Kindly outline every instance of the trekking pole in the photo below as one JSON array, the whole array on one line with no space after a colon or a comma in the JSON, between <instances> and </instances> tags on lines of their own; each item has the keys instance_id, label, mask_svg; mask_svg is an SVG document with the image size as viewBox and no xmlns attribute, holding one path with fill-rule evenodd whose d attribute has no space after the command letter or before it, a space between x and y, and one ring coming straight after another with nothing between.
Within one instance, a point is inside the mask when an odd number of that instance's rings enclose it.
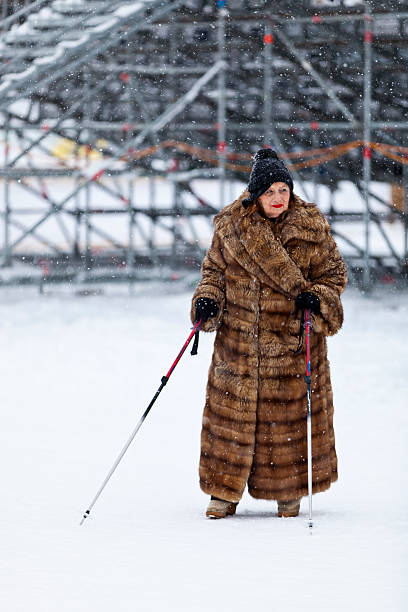
<instances>
[{"instance_id":1,"label":"trekking pole","mask_svg":"<svg viewBox=\"0 0 408 612\"><path fill-rule=\"evenodd\" d=\"M313 527L312 510L312 434L311 411L311 375L310 352L310 329L311 325L310 312L307 308L304 313L305 315L305 326L306 348L306 372L305 381L307 385L307 449L308 455L307 459L308 463L308 488L309 510L309 519L308 524L311 529Z\"/></svg>"},{"instance_id":2,"label":"trekking pole","mask_svg":"<svg viewBox=\"0 0 408 612\"><path fill-rule=\"evenodd\" d=\"M89 517L91 511L119 464L129 447L148 414L153 405L157 399L163 388L167 383L172 373L185 351L194 335L196 335L196 342L198 342L198 334L202 321L201 319L195 323L190 334L171 367L165 376L162 377L160 386L139 421L136 427L129 438L106 477L88 508L83 515L80 525L84 523L85 519Z\"/></svg>"}]
</instances>

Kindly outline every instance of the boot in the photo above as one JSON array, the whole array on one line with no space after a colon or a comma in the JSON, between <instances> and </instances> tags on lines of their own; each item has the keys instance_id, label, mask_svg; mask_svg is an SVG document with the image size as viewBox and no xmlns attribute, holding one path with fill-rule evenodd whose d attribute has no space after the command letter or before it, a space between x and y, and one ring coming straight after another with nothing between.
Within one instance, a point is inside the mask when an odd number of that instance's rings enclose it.
<instances>
[{"instance_id":1,"label":"boot","mask_svg":"<svg viewBox=\"0 0 408 612\"><path fill-rule=\"evenodd\" d=\"M294 517L298 516L300 508L300 502L299 498L294 500L286 501L278 501L278 517Z\"/></svg>"},{"instance_id":2,"label":"boot","mask_svg":"<svg viewBox=\"0 0 408 612\"><path fill-rule=\"evenodd\" d=\"M206 512L206 516L212 518L224 518L229 515L235 515L237 503L235 503L215 498L211 498Z\"/></svg>"}]
</instances>

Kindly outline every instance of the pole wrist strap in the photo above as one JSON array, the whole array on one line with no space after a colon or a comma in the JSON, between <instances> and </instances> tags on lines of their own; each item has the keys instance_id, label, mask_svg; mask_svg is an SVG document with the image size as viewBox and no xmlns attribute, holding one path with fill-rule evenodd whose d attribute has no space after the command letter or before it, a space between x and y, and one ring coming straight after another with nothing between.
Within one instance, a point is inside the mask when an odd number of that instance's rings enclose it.
<instances>
[{"instance_id":1,"label":"pole wrist strap","mask_svg":"<svg viewBox=\"0 0 408 612\"><path fill-rule=\"evenodd\" d=\"M199 330L197 330L194 336L194 340L192 348L191 353L192 356L197 355L198 351L199 339Z\"/></svg>"}]
</instances>

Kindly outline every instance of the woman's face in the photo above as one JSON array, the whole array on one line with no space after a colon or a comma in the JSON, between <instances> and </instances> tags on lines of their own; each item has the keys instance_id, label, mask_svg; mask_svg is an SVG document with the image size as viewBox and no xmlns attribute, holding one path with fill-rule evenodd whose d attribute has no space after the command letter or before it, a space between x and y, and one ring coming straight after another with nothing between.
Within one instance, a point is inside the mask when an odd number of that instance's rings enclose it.
<instances>
[{"instance_id":1,"label":"woman's face","mask_svg":"<svg viewBox=\"0 0 408 612\"><path fill-rule=\"evenodd\" d=\"M275 182L260 196L258 197L258 201L265 216L269 218L278 218L282 213L288 209L290 197L290 190L288 185L283 182Z\"/></svg>"}]
</instances>

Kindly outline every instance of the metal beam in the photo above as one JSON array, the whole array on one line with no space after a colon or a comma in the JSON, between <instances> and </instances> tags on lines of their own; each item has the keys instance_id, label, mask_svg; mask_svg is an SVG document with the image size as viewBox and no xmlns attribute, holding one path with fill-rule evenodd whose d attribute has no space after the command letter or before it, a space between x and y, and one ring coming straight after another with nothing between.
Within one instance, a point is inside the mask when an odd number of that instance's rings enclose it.
<instances>
[{"instance_id":1,"label":"metal beam","mask_svg":"<svg viewBox=\"0 0 408 612\"><path fill-rule=\"evenodd\" d=\"M107 172L114 162L118 161L121 157L127 153L129 146L137 147L141 144L148 134L160 130L190 103L194 100L201 90L218 72L222 68L224 63L219 60L207 73L200 78L188 92L172 105L150 125L141 132L138 136L134 138L117 154L110 160L108 165L105 166L98 171L97 175L100 176ZM36 229L52 215L63 210L66 204L81 190L85 188L91 183L98 179L96 175L89 178L86 178L84 182L75 189L59 203L54 205L52 211L48 212L29 229L25 232L9 246L13 248L23 241L31 231ZM83 173L77 172L77 176Z\"/></svg>"},{"instance_id":2,"label":"metal beam","mask_svg":"<svg viewBox=\"0 0 408 612\"><path fill-rule=\"evenodd\" d=\"M273 35L269 23L266 21L264 28L264 39L263 62L263 85L264 101L263 112L264 134L264 144L270 143L272 140L271 124L272 126L272 99L273 93L272 54Z\"/></svg>"},{"instance_id":3,"label":"metal beam","mask_svg":"<svg viewBox=\"0 0 408 612\"><path fill-rule=\"evenodd\" d=\"M352 124L356 123L355 117L345 104L342 102L334 91L330 81L324 79L300 51L296 50L295 48L288 38L282 31L271 23L270 26L278 38L284 45L289 53L294 56L304 69L307 72L311 75L321 88L323 93L326 93L328 96L336 105L343 114Z\"/></svg>"},{"instance_id":4,"label":"metal beam","mask_svg":"<svg viewBox=\"0 0 408 612\"><path fill-rule=\"evenodd\" d=\"M278 121L273 122L276 129L283 130L300 130L313 131L318 130L325 131L349 131L355 133L356 130L362 130L364 125L362 121L357 121L353 125L348 122L308 121ZM75 129L90 129L94 131L115 132L123 131L124 122L84 121L80 121L75 124ZM408 121L394 121L372 121L371 125L374 130L408 130ZM214 122L201 122L187 123L183 122L178 124L176 128L185 131L210 131L214 132ZM228 129L234 131L252 130L261 131L265 131L265 125L264 121L250 123L250 122L237 123L232 121L228 123ZM72 124L66 125L63 122L56 127L53 127L53 118L45 121L50 127L50 131L61 130L73 130ZM151 124L138 121L136 125L128 124L129 132L137 132L146 129ZM29 124L30 131L38 130L44 133L44 126ZM13 129L12 122L9 129Z\"/></svg>"},{"instance_id":5,"label":"metal beam","mask_svg":"<svg viewBox=\"0 0 408 612\"><path fill-rule=\"evenodd\" d=\"M220 206L224 206L226 201L225 198L225 184L226 172L225 168L226 160L226 93L225 89L226 85L225 36L225 19L227 15L223 2L219 2L217 13L217 35L218 45L217 58L220 68L218 71L218 88L217 111L217 134L218 140L217 144L218 160L219 182L219 200Z\"/></svg>"},{"instance_id":6,"label":"metal beam","mask_svg":"<svg viewBox=\"0 0 408 612\"><path fill-rule=\"evenodd\" d=\"M371 86L372 82L371 77L372 51L372 22L370 9L366 1L365 8L364 51L364 135L363 158L363 188L365 208L365 255L364 259L365 263L363 280L365 289L368 290L370 285L370 213L369 186L371 178L371 158L372 154L370 146L371 138Z\"/></svg>"},{"instance_id":7,"label":"metal beam","mask_svg":"<svg viewBox=\"0 0 408 612\"><path fill-rule=\"evenodd\" d=\"M135 13L121 17L117 16L107 27L97 27L74 45L67 45L59 47L60 53L56 53L48 62L43 61L35 64L18 77L18 81L6 79L0 86L0 95L2 99L0 103L0 111L17 100L30 95L40 87L44 87L69 71L88 62L92 57L107 50L118 42L118 37L111 35L115 32L121 31L120 38L126 38L132 33L143 28L144 21L153 22L181 5L184 0L169 0L163 5L162 0L155 0L147 3ZM11 98L7 98L7 92L12 91L26 84L26 89L20 89L18 94ZM52 68L50 75L50 64ZM127 27L123 31L123 26Z\"/></svg>"}]
</instances>

